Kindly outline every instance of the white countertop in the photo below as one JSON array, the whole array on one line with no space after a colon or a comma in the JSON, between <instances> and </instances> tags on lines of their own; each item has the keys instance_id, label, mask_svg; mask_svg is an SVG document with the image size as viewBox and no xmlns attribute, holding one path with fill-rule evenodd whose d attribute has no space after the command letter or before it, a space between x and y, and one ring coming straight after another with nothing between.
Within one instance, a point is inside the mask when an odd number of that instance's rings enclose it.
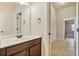
<instances>
[{"instance_id":1,"label":"white countertop","mask_svg":"<svg viewBox=\"0 0 79 59\"><path fill-rule=\"evenodd\" d=\"M9 46L17 44L28 41L32 40L36 38L40 38L42 36L40 35L31 35L27 36L23 36L22 38L13 37L9 37L3 38L5 37L0 37L0 48L8 47Z\"/></svg>"}]
</instances>

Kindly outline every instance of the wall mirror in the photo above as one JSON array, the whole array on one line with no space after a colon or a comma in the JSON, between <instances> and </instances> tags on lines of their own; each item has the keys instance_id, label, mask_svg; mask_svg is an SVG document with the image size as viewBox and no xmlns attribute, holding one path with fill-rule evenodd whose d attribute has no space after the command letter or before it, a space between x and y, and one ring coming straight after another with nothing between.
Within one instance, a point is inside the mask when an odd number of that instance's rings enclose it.
<instances>
[{"instance_id":1,"label":"wall mirror","mask_svg":"<svg viewBox=\"0 0 79 59\"><path fill-rule=\"evenodd\" d=\"M0 2L0 35L29 35L30 33L30 29L31 31L30 26L31 22L30 15L30 7L24 4L22 4L18 2L17 3L13 2L14 3L8 2Z\"/></svg>"}]
</instances>

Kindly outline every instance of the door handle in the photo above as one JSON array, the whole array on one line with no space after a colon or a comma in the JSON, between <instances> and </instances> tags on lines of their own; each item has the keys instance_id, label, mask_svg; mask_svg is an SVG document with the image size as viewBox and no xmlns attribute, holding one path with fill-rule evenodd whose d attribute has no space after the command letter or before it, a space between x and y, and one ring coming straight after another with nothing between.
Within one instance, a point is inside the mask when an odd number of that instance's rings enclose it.
<instances>
[{"instance_id":1,"label":"door handle","mask_svg":"<svg viewBox=\"0 0 79 59\"><path fill-rule=\"evenodd\" d=\"M51 35L51 33L48 33L48 35Z\"/></svg>"}]
</instances>

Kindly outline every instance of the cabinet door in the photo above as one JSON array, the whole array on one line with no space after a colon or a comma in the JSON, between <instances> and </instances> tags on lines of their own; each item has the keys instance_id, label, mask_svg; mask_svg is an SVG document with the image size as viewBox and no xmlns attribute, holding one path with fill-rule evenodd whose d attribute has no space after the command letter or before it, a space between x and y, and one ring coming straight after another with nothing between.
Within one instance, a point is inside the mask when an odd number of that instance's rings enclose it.
<instances>
[{"instance_id":1,"label":"cabinet door","mask_svg":"<svg viewBox=\"0 0 79 59\"><path fill-rule=\"evenodd\" d=\"M5 49L6 48L2 48L1 50L0 48L0 56L5 56L5 52L6 54Z\"/></svg>"},{"instance_id":2,"label":"cabinet door","mask_svg":"<svg viewBox=\"0 0 79 59\"><path fill-rule=\"evenodd\" d=\"M13 55L26 49L26 44L25 43L21 43L23 44L14 45L10 47L8 47L6 48L7 54L6 52L7 56Z\"/></svg>"},{"instance_id":3,"label":"cabinet door","mask_svg":"<svg viewBox=\"0 0 79 59\"><path fill-rule=\"evenodd\" d=\"M22 51L14 55L15 56L29 56L29 51L27 50L23 50L25 51Z\"/></svg>"},{"instance_id":4,"label":"cabinet door","mask_svg":"<svg viewBox=\"0 0 79 59\"><path fill-rule=\"evenodd\" d=\"M23 51L18 53L12 56L25 56L26 52L25 50Z\"/></svg>"},{"instance_id":5,"label":"cabinet door","mask_svg":"<svg viewBox=\"0 0 79 59\"><path fill-rule=\"evenodd\" d=\"M38 44L36 45L31 47L30 50L30 56L40 56L41 54L41 48L40 44Z\"/></svg>"}]
</instances>

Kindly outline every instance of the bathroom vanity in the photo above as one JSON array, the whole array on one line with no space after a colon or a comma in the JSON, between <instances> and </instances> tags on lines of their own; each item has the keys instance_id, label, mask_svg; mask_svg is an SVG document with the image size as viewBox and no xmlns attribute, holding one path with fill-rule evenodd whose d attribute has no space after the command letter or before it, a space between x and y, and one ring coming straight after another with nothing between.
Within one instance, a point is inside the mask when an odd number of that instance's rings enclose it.
<instances>
[{"instance_id":1,"label":"bathroom vanity","mask_svg":"<svg viewBox=\"0 0 79 59\"><path fill-rule=\"evenodd\" d=\"M41 18L40 17L36 20L32 22L31 19L31 10L30 6L27 7L26 5L22 5L19 3L2 3L1 6L3 6L3 9L0 9L0 56L41 56L41 36L42 38L41 34L40 29L39 31L37 28L33 27L37 24L41 22ZM33 31L33 29L37 29L38 31ZM37 23L33 24L31 23L35 22ZM8 8L6 7L7 5L8 7ZM35 25L34 26L33 26L31 25Z\"/></svg>"},{"instance_id":2,"label":"bathroom vanity","mask_svg":"<svg viewBox=\"0 0 79 59\"><path fill-rule=\"evenodd\" d=\"M17 43L10 45L0 48L0 56L41 56L41 37L37 38L36 38L29 40L23 41L19 43Z\"/></svg>"}]
</instances>

